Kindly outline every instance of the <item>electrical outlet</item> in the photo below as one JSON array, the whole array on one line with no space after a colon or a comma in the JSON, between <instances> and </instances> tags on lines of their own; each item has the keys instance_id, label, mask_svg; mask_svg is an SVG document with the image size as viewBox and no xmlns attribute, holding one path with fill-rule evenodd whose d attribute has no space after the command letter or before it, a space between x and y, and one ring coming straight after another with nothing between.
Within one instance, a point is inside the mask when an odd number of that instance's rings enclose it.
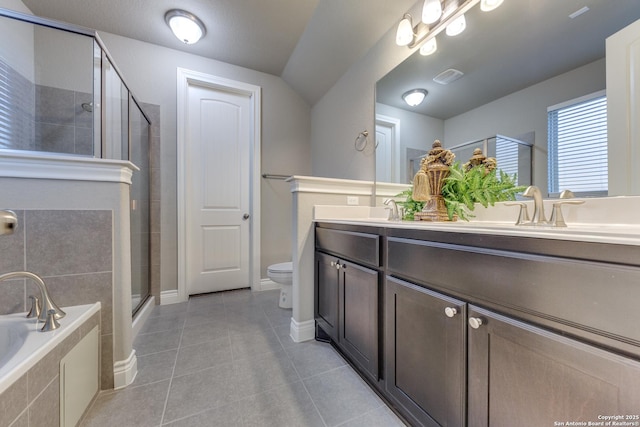
<instances>
[{"instance_id":1,"label":"electrical outlet","mask_svg":"<svg viewBox=\"0 0 640 427\"><path fill-rule=\"evenodd\" d=\"M347 196L347 205L358 205L359 203L359 197L357 196Z\"/></svg>"}]
</instances>

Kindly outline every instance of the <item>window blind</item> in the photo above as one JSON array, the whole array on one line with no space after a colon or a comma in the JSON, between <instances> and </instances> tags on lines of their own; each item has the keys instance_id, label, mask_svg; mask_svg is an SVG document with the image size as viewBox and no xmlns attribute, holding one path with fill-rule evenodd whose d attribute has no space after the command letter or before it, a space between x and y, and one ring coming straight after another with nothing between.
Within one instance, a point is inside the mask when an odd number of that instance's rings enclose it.
<instances>
[{"instance_id":1,"label":"window blind","mask_svg":"<svg viewBox=\"0 0 640 427\"><path fill-rule=\"evenodd\" d=\"M599 93L594 97L583 98L573 103L566 103L557 108L551 107L548 111L548 184L550 193L557 193L568 188L575 193L606 193L608 189L607 130L607 117L606 96Z\"/></svg>"},{"instance_id":2,"label":"window blind","mask_svg":"<svg viewBox=\"0 0 640 427\"><path fill-rule=\"evenodd\" d=\"M511 176L518 174L519 170L518 149L519 149L518 144L513 142L498 135L496 138L496 158L499 169Z\"/></svg>"}]
</instances>

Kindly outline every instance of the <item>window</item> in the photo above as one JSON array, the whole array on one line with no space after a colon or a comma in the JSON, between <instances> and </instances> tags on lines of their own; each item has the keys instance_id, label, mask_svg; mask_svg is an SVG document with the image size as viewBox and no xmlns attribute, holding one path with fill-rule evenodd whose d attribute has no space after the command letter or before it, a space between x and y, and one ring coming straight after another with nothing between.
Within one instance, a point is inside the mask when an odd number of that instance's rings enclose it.
<instances>
[{"instance_id":1,"label":"window","mask_svg":"<svg viewBox=\"0 0 640 427\"><path fill-rule=\"evenodd\" d=\"M557 193L568 188L575 193L594 195L606 195L608 188L607 129L607 108L605 91L589 95L548 108L548 165L549 169L548 184L550 194Z\"/></svg>"},{"instance_id":2,"label":"window","mask_svg":"<svg viewBox=\"0 0 640 427\"><path fill-rule=\"evenodd\" d=\"M504 137L497 135L495 140L496 148L496 159L498 163L498 168L511 176L515 174L519 177L518 172L519 172L518 165L519 158L518 155L518 144Z\"/></svg>"}]
</instances>

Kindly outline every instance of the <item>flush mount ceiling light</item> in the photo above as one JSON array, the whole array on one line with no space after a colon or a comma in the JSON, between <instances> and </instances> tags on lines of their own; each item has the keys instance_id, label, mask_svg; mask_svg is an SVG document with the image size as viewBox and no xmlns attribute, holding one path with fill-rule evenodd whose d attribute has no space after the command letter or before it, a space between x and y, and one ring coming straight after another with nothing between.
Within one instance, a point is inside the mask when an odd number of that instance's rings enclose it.
<instances>
[{"instance_id":1,"label":"flush mount ceiling light","mask_svg":"<svg viewBox=\"0 0 640 427\"><path fill-rule=\"evenodd\" d=\"M206 33L205 27L201 20L196 16L186 11L178 9L171 9L165 15L165 21L177 38L185 44L193 44L200 40Z\"/></svg>"},{"instance_id":2,"label":"flush mount ceiling light","mask_svg":"<svg viewBox=\"0 0 640 427\"><path fill-rule=\"evenodd\" d=\"M446 29L447 34L452 35L460 34L466 27L465 13L480 2L483 11L490 11L500 6L504 0L425 0L422 9L422 20L414 26L410 14L405 13L397 28L396 37L396 43L400 46L407 46L411 49L415 48L434 40L433 45L420 50L422 55L435 52L436 47L435 38L439 33Z\"/></svg>"},{"instance_id":3,"label":"flush mount ceiling light","mask_svg":"<svg viewBox=\"0 0 640 427\"><path fill-rule=\"evenodd\" d=\"M410 106L413 107L418 105L422 103L426 96L428 92L424 89L414 89L404 93L402 96L403 100Z\"/></svg>"}]
</instances>

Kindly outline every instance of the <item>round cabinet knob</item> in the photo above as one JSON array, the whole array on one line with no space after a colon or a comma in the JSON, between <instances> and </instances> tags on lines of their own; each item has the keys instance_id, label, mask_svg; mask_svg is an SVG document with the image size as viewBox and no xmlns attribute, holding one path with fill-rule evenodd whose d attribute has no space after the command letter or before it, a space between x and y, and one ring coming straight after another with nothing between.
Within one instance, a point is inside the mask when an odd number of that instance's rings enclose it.
<instances>
[{"instance_id":1,"label":"round cabinet knob","mask_svg":"<svg viewBox=\"0 0 640 427\"><path fill-rule=\"evenodd\" d=\"M242 218L244 220L248 220L250 217L251 216L247 213L245 213Z\"/></svg>"},{"instance_id":2,"label":"round cabinet knob","mask_svg":"<svg viewBox=\"0 0 640 427\"><path fill-rule=\"evenodd\" d=\"M332 267L336 267L336 263L335 261L331 261L330 264Z\"/></svg>"},{"instance_id":3,"label":"round cabinet knob","mask_svg":"<svg viewBox=\"0 0 640 427\"><path fill-rule=\"evenodd\" d=\"M342 268L342 266L339 262L337 263L336 264L336 269L338 269L338 270Z\"/></svg>"},{"instance_id":4,"label":"round cabinet knob","mask_svg":"<svg viewBox=\"0 0 640 427\"><path fill-rule=\"evenodd\" d=\"M445 311L445 315L450 318L455 316L458 312L458 310L454 307L446 307L444 311Z\"/></svg>"},{"instance_id":5,"label":"round cabinet knob","mask_svg":"<svg viewBox=\"0 0 640 427\"><path fill-rule=\"evenodd\" d=\"M468 322L470 326L474 329L478 329L482 324L482 319L473 317L471 318L469 318Z\"/></svg>"}]
</instances>

